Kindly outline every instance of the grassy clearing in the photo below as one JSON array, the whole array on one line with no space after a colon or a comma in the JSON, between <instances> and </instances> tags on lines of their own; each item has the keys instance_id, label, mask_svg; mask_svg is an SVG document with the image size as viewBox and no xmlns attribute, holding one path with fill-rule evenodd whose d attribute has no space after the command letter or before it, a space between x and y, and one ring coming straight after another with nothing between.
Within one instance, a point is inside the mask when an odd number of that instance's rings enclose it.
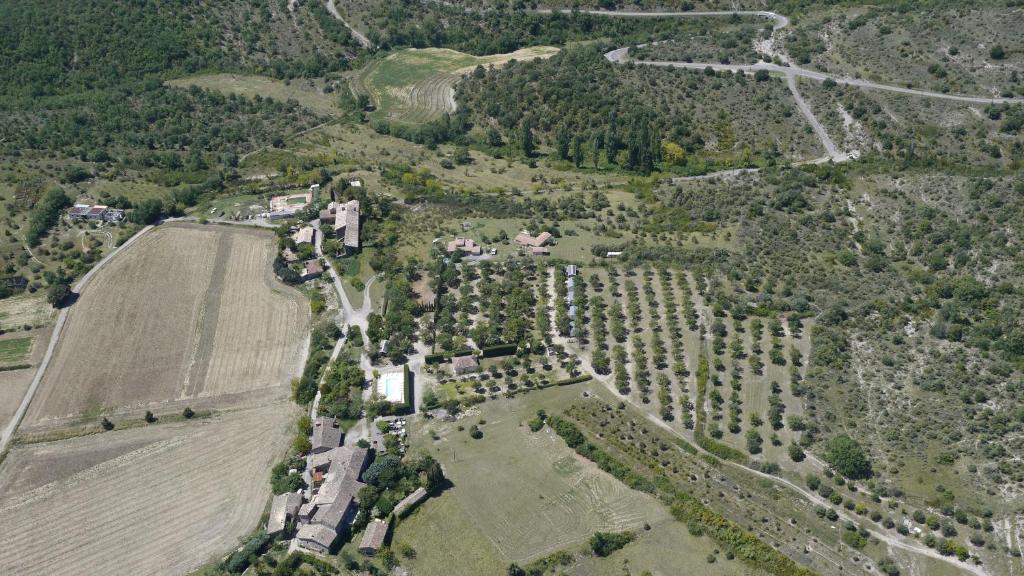
<instances>
[{"instance_id":1,"label":"grassy clearing","mask_svg":"<svg viewBox=\"0 0 1024 576\"><path fill-rule=\"evenodd\" d=\"M579 386L534 392L516 400L497 400L481 405L456 423L427 422L412 431L413 449L425 450L439 460L454 485L450 494L475 529L490 542L497 555L505 562L524 562L565 548L582 544L596 531L636 529L646 522L653 525L666 520L669 512L654 499L629 489L591 464L577 458L553 432L547 429L533 434L525 424L541 406L549 412L556 412L580 395ZM483 420L483 439L475 440L457 427L478 423ZM399 527L398 538L427 538L415 530L409 535L407 525Z\"/></svg>"},{"instance_id":2,"label":"grassy clearing","mask_svg":"<svg viewBox=\"0 0 1024 576\"><path fill-rule=\"evenodd\" d=\"M47 325L52 322L56 315L56 311L47 303L43 294L28 294L0 300L0 329L7 331L31 327L35 327Z\"/></svg>"},{"instance_id":3,"label":"grassy clearing","mask_svg":"<svg viewBox=\"0 0 1024 576\"><path fill-rule=\"evenodd\" d=\"M337 94L323 92L326 85L323 80L313 79L298 79L290 81L279 80L263 76L230 74L203 74L171 80L167 84L179 87L189 87L194 86L227 94L234 94L250 98L258 96L281 101L293 99L306 108L325 115L339 115L343 111Z\"/></svg>"},{"instance_id":4,"label":"grassy clearing","mask_svg":"<svg viewBox=\"0 0 1024 576\"><path fill-rule=\"evenodd\" d=\"M29 337L16 338L0 340L0 365L6 365L23 363L28 358L32 348L33 338Z\"/></svg>"},{"instance_id":5,"label":"grassy clearing","mask_svg":"<svg viewBox=\"0 0 1024 576\"><path fill-rule=\"evenodd\" d=\"M728 561L723 554L716 554L718 549L711 540L691 537L684 525L673 520L669 520L640 533L640 537L634 542L606 558L587 557L579 564L581 572L594 576L620 576L627 573L641 574L647 571L653 574L678 574L681 559L687 559L686 565L691 566L692 573L709 576L744 575L762 574L734 560ZM715 558L715 563L708 563L708 556Z\"/></svg>"},{"instance_id":6,"label":"grassy clearing","mask_svg":"<svg viewBox=\"0 0 1024 576\"><path fill-rule=\"evenodd\" d=\"M555 47L535 47L519 50L513 53L479 57L448 49L427 48L402 50L370 64L354 77L352 83L354 91L368 95L376 108L371 117L394 120L409 123L421 123L455 110L454 85L465 74L472 72L476 66L500 66L513 59L520 60L549 57L559 51Z\"/></svg>"},{"instance_id":7,"label":"grassy clearing","mask_svg":"<svg viewBox=\"0 0 1024 576\"><path fill-rule=\"evenodd\" d=\"M403 565L413 573L427 576L497 574L505 570L506 564L492 543L475 525L472 518L463 511L453 490L426 502L413 514L398 525L393 538L393 546L410 545L416 552L416 559L403 560Z\"/></svg>"}]
</instances>

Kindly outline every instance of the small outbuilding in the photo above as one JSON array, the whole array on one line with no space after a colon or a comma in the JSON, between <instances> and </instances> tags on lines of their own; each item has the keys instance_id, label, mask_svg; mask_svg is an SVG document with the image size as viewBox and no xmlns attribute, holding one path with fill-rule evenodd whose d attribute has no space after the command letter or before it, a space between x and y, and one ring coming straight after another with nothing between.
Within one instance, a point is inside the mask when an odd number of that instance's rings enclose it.
<instances>
[{"instance_id":1,"label":"small outbuilding","mask_svg":"<svg viewBox=\"0 0 1024 576\"><path fill-rule=\"evenodd\" d=\"M428 494L425 488L420 487L400 501L395 507L393 511L396 517L401 518L408 514L412 509L426 499Z\"/></svg>"},{"instance_id":2,"label":"small outbuilding","mask_svg":"<svg viewBox=\"0 0 1024 576\"><path fill-rule=\"evenodd\" d=\"M267 526L267 535L274 535L283 532L288 522L297 516L302 505L302 496L298 493L287 493L275 496L273 500Z\"/></svg>"},{"instance_id":3,"label":"small outbuilding","mask_svg":"<svg viewBox=\"0 0 1024 576\"><path fill-rule=\"evenodd\" d=\"M359 545L359 552L367 556L374 556L384 543L389 530L389 523L379 519L375 519L368 524Z\"/></svg>"}]
</instances>

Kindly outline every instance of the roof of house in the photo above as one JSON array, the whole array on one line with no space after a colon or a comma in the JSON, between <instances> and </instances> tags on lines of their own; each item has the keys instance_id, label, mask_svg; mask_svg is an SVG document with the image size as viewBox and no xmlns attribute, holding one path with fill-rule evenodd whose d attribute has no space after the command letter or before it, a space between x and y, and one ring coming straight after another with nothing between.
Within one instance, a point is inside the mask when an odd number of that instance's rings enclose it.
<instances>
[{"instance_id":1,"label":"roof of house","mask_svg":"<svg viewBox=\"0 0 1024 576\"><path fill-rule=\"evenodd\" d=\"M423 501L427 496L427 491L422 486L400 501L393 509L393 513L397 516L401 517L407 510Z\"/></svg>"},{"instance_id":2,"label":"roof of house","mask_svg":"<svg viewBox=\"0 0 1024 576\"><path fill-rule=\"evenodd\" d=\"M325 271L323 267L318 259L312 259L305 262L305 274L308 275L321 274Z\"/></svg>"},{"instance_id":3,"label":"roof of house","mask_svg":"<svg viewBox=\"0 0 1024 576\"><path fill-rule=\"evenodd\" d=\"M523 230L514 237L514 242L523 246L538 247L543 246L550 242L553 237L553 235L546 231L541 233L535 237L530 235L527 231Z\"/></svg>"},{"instance_id":4,"label":"roof of house","mask_svg":"<svg viewBox=\"0 0 1024 576\"><path fill-rule=\"evenodd\" d=\"M527 231L521 231L514 237L514 242L526 246L533 246L534 239Z\"/></svg>"},{"instance_id":5,"label":"roof of house","mask_svg":"<svg viewBox=\"0 0 1024 576\"><path fill-rule=\"evenodd\" d=\"M458 237L447 244L447 253L453 253L457 251L461 251L478 255L482 252L482 247L473 240L471 239Z\"/></svg>"},{"instance_id":6,"label":"roof of house","mask_svg":"<svg viewBox=\"0 0 1024 576\"><path fill-rule=\"evenodd\" d=\"M337 536L337 532L329 527L323 525L310 523L302 526L297 533L297 537L301 544L304 541L316 543L324 548L330 548Z\"/></svg>"},{"instance_id":7,"label":"roof of house","mask_svg":"<svg viewBox=\"0 0 1024 576\"><path fill-rule=\"evenodd\" d=\"M467 355L465 356L461 356L453 357L451 360L452 367L455 369L470 368L474 368L480 366L475 356L471 355Z\"/></svg>"},{"instance_id":8,"label":"roof of house","mask_svg":"<svg viewBox=\"0 0 1024 576\"><path fill-rule=\"evenodd\" d=\"M375 551L382 546L389 530L389 523L379 519L375 519L368 524L359 545L359 550L368 549L372 549Z\"/></svg>"},{"instance_id":9,"label":"roof of house","mask_svg":"<svg viewBox=\"0 0 1024 576\"><path fill-rule=\"evenodd\" d=\"M536 246L531 248L531 253L535 255L544 255L549 254L549 250L545 247Z\"/></svg>"},{"instance_id":10,"label":"roof of house","mask_svg":"<svg viewBox=\"0 0 1024 576\"><path fill-rule=\"evenodd\" d=\"M324 447L333 449L339 447L341 443L343 432L338 426L334 418L326 417L318 417L314 422L314 427L312 437L312 446L313 450Z\"/></svg>"},{"instance_id":11,"label":"roof of house","mask_svg":"<svg viewBox=\"0 0 1024 576\"><path fill-rule=\"evenodd\" d=\"M368 459L368 450L361 448L341 447L332 451L334 453L326 479L314 499L315 503L320 506L325 506L339 500L353 499L363 485L358 479Z\"/></svg>"},{"instance_id":12,"label":"roof of house","mask_svg":"<svg viewBox=\"0 0 1024 576\"><path fill-rule=\"evenodd\" d=\"M302 498L300 494L296 493L287 493L278 495L273 498L272 504L267 526L267 533L274 533L283 531L287 522L289 516L295 517L302 504Z\"/></svg>"},{"instance_id":13,"label":"roof of house","mask_svg":"<svg viewBox=\"0 0 1024 576\"><path fill-rule=\"evenodd\" d=\"M360 205L357 200L352 200L344 204L345 229L344 240L344 246L352 248L359 248L359 227Z\"/></svg>"}]
</instances>

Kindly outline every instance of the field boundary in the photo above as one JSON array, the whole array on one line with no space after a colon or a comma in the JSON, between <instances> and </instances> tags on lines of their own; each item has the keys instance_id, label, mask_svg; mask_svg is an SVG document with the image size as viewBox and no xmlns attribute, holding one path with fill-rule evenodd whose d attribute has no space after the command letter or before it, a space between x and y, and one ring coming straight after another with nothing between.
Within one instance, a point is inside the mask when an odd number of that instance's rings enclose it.
<instances>
[{"instance_id":1,"label":"field boundary","mask_svg":"<svg viewBox=\"0 0 1024 576\"><path fill-rule=\"evenodd\" d=\"M70 307L63 307L59 314L52 333L45 353L40 361L39 365L25 396L8 425L0 436L0 462L6 453L7 449L37 390L51 359L66 321ZM148 225L112 251L87 272L72 288L73 293L79 294L98 271L111 259L153 229L155 225Z\"/></svg>"}]
</instances>

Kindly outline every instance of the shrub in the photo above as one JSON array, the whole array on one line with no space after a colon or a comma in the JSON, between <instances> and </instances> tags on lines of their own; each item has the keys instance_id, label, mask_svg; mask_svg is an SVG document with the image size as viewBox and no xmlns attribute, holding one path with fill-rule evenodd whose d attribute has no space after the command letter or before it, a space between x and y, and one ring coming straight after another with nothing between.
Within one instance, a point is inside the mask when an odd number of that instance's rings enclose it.
<instances>
[{"instance_id":1,"label":"shrub","mask_svg":"<svg viewBox=\"0 0 1024 576\"><path fill-rule=\"evenodd\" d=\"M590 538L590 545L591 549L596 556L605 557L622 548L633 540L636 537L630 532L615 533L605 532L597 532Z\"/></svg>"}]
</instances>

